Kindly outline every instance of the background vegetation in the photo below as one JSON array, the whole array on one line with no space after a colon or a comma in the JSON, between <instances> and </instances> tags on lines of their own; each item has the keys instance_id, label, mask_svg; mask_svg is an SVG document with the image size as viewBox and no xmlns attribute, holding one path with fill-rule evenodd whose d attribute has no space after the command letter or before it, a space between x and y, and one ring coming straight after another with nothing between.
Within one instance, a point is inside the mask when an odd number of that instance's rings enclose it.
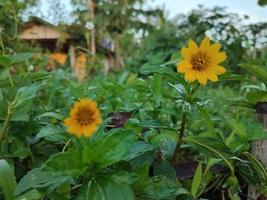
<instances>
[{"instance_id":1,"label":"background vegetation","mask_svg":"<svg viewBox=\"0 0 267 200\"><path fill-rule=\"evenodd\" d=\"M116 0L112 1L100 0L93 1L94 7L85 0L72 0L74 23L67 24L58 19L65 14L60 1L53 1L50 9L59 29L75 36L75 48L83 52L87 58L86 67L87 79L81 82L77 81L69 62L51 71L47 71L47 49L42 48L39 43L28 43L19 38L26 16L34 16L31 11L38 7L38 0L1 0L0 5L0 152L0 199L33 200L41 199L62 200L66 199L113 200L224 199L246 199L249 185L255 186L262 196L267 195L267 167L250 152L252 142L267 138L261 122L256 117L256 110L258 103L267 101L267 22L252 24L243 23L247 20L235 13L230 13L224 8L216 7L211 9L200 6L187 14L181 14L172 19L167 19L162 9L146 9L142 0ZM220 42L228 57L224 65L228 72L220 77L218 83L209 83L204 87L200 87L191 98L192 85L186 82L181 74L176 73L176 64L181 58L180 51L187 43L189 39L193 39L199 43L207 34L214 42ZM102 114L103 123L92 138L79 138L69 135L63 123L73 103L82 98L91 98L97 102ZM108 53L115 61L106 74L103 62ZM184 112L187 116L185 131L182 138L178 135ZM177 142L182 144L174 163L173 156ZM260 6L265 6L267 2L263 0L258 2Z\"/></svg>"}]
</instances>

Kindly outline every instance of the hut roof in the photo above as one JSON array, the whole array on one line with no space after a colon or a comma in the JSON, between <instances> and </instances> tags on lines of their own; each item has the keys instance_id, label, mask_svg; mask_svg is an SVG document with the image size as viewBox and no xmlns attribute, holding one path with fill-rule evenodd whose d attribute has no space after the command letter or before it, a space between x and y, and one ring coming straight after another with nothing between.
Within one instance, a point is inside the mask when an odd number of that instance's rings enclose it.
<instances>
[{"instance_id":1,"label":"hut roof","mask_svg":"<svg viewBox=\"0 0 267 200\"><path fill-rule=\"evenodd\" d=\"M19 35L20 39L27 40L52 40L56 40L61 38L64 39L69 39L71 38L69 34L60 30L55 26L41 19L35 17L33 18L27 22L26 22L22 28L21 34Z\"/></svg>"}]
</instances>

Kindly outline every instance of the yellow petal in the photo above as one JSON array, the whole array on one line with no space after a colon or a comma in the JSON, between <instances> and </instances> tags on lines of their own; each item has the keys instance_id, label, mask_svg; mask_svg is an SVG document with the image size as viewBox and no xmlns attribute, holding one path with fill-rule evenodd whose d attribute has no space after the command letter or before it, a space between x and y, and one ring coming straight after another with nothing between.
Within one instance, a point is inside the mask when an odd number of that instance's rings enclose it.
<instances>
[{"instance_id":1,"label":"yellow petal","mask_svg":"<svg viewBox=\"0 0 267 200\"><path fill-rule=\"evenodd\" d=\"M186 73L185 74L185 80L189 81L187 82L192 82L196 80L197 78L197 76L196 71L192 70L191 70Z\"/></svg>"},{"instance_id":2,"label":"yellow petal","mask_svg":"<svg viewBox=\"0 0 267 200\"><path fill-rule=\"evenodd\" d=\"M207 77L206 73L201 72L197 72L197 78L200 84L205 85L206 85L207 81Z\"/></svg>"},{"instance_id":3,"label":"yellow petal","mask_svg":"<svg viewBox=\"0 0 267 200\"><path fill-rule=\"evenodd\" d=\"M192 64L189 62L185 60L182 60L179 64L178 62L177 68L177 72L184 73L188 71L192 68Z\"/></svg>"},{"instance_id":4,"label":"yellow petal","mask_svg":"<svg viewBox=\"0 0 267 200\"><path fill-rule=\"evenodd\" d=\"M211 71L207 71L207 73L206 71L208 79L214 82L218 81L218 78L215 72Z\"/></svg>"},{"instance_id":5,"label":"yellow petal","mask_svg":"<svg viewBox=\"0 0 267 200\"><path fill-rule=\"evenodd\" d=\"M210 53L218 53L221 47L221 44L218 43L214 43L216 44L211 45L208 50Z\"/></svg>"},{"instance_id":6,"label":"yellow petal","mask_svg":"<svg viewBox=\"0 0 267 200\"><path fill-rule=\"evenodd\" d=\"M188 61L190 61L191 57L191 53L189 49L187 48L182 48L181 52L183 59L184 59Z\"/></svg>"},{"instance_id":7,"label":"yellow petal","mask_svg":"<svg viewBox=\"0 0 267 200\"><path fill-rule=\"evenodd\" d=\"M224 61L227 57L225 53L226 52L220 52L216 54L211 57L211 62L215 64L218 64Z\"/></svg>"},{"instance_id":8,"label":"yellow petal","mask_svg":"<svg viewBox=\"0 0 267 200\"><path fill-rule=\"evenodd\" d=\"M85 137L89 137L89 136L93 135L93 133L97 130L97 126L95 125L90 125L92 126L87 126L83 127L83 134Z\"/></svg>"},{"instance_id":9,"label":"yellow petal","mask_svg":"<svg viewBox=\"0 0 267 200\"><path fill-rule=\"evenodd\" d=\"M210 39L207 37L205 37L202 41L199 48L200 50L205 52L210 46Z\"/></svg>"},{"instance_id":10,"label":"yellow petal","mask_svg":"<svg viewBox=\"0 0 267 200\"><path fill-rule=\"evenodd\" d=\"M215 73L220 75L221 74L225 73L226 71L226 69L219 65L212 65L214 66L210 66L209 69L211 71L215 72Z\"/></svg>"},{"instance_id":11,"label":"yellow petal","mask_svg":"<svg viewBox=\"0 0 267 200\"><path fill-rule=\"evenodd\" d=\"M193 53L193 55L197 53L199 49L198 48L197 44L192 40L190 39L188 44L188 48L191 53L191 56Z\"/></svg>"}]
</instances>

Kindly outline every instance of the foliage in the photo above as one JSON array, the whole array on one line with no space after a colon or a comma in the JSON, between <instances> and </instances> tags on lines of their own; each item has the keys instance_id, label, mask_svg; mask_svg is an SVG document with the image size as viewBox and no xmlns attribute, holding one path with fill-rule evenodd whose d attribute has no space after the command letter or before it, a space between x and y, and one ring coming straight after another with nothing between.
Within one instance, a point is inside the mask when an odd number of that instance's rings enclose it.
<instances>
[{"instance_id":1,"label":"foliage","mask_svg":"<svg viewBox=\"0 0 267 200\"><path fill-rule=\"evenodd\" d=\"M180 199L187 200L223 198L232 200L246 199L248 185L254 185L263 195L267 195L266 191L267 175L266 167L250 151L251 142L267 138L261 123L255 119L255 106L267 99L266 87L267 73L265 32L266 24L242 25L239 17L220 8L208 9L201 7L187 14L171 20L166 19L161 10L144 10L141 1L116 1L120 6L104 1L94 1L97 5L97 17L92 21L99 35L98 42L107 35L111 38L118 33L121 53L125 60L126 69L104 76L100 73L91 74L90 80L80 83L75 80L68 64L63 68L58 68L49 72L44 70L45 60L41 61L35 59L35 54L20 50L29 47L21 43L22 47L16 46L19 41L8 38L14 29L10 27L9 32L1 33L2 46L0 64L0 199L32 200L43 199L55 200L60 199L94 200L98 199L123 200L171 200ZM215 42L220 41L229 58L227 63L222 63L228 72L220 76L217 83L208 82L206 86L186 82L182 74L177 73L176 64L182 59L179 51L190 38L200 41L205 35L210 35ZM73 103L85 98L89 98L97 102L103 122L90 138L79 137L69 134L64 124ZM77 7L78 20L69 27L83 27L79 36L81 48L88 50L89 30L83 26L88 22L88 9L85 1L73 2ZM8 6L24 5L16 9L16 16L30 4L20 1L13 5L4 0L0 5L6 14L0 16L4 26L14 21L13 17L4 19L11 11ZM97 52L96 59L100 62L106 55L102 52ZM143 24L139 17L143 16L147 19ZM140 2L140 9L136 7L136 2Z\"/></svg>"}]
</instances>

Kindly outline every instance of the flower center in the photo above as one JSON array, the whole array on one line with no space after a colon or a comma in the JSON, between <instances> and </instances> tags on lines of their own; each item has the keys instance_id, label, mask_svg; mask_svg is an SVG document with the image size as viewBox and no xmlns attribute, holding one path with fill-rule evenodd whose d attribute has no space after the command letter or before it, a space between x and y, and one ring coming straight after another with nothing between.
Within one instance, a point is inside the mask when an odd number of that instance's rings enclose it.
<instances>
[{"instance_id":1,"label":"flower center","mask_svg":"<svg viewBox=\"0 0 267 200\"><path fill-rule=\"evenodd\" d=\"M80 108L76 114L76 119L78 122L78 123L82 125L82 126L91 124L95 119L94 117L94 113L91 109L85 108Z\"/></svg>"},{"instance_id":2,"label":"flower center","mask_svg":"<svg viewBox=\"0 0 267 200\"><path fill-rule=\"evenodd\" d=\"M207 53L200 52L199 51L196 55L192 56L191 62L193 66L194 71L195 70L200 71L204 70L207 66L209 59L207 55L205 54Z\"/></svg>"}]
</instances>

